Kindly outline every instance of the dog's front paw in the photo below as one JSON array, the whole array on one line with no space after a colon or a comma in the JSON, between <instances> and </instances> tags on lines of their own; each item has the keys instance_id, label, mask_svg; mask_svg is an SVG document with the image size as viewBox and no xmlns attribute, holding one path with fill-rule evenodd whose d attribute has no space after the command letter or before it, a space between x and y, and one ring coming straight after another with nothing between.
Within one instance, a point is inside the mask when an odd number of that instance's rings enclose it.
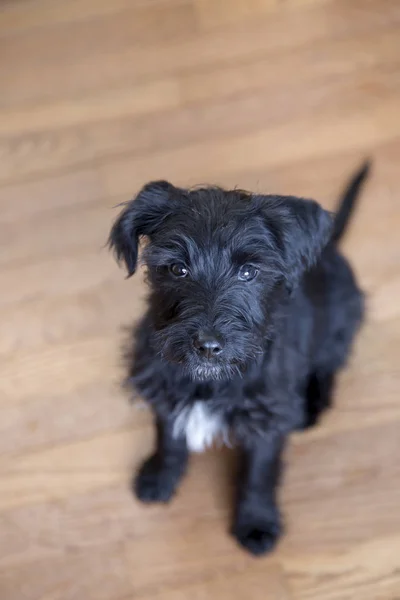
<instances>
[{"instance_id":1,"label":"dog's front paw","mask_svg":"<svg viewBox=\"0 0 400 600\"><path fill-rule=\"evenodd\" d=\"M160 502L168 502L174 494L179 478L173 468L162 465L156 456L153 456L144 462L133 482L133 489L138 499L145 503Z\"/></svg>"},{"instance_id":2,"label":"dog's front paw","mask_svg":"<svg viewBox=\"0 0 400 600\"><path fill-rule=\"evenodd\" d=\"M275 546L281 534L281 527L279 515L274 511L269 512L264 515L260 514L253 514L246 512L239 512L232 530L233 535L239 543L243 547L252 554L258 556L271 551Z\"/></svg>"}]
</instances>

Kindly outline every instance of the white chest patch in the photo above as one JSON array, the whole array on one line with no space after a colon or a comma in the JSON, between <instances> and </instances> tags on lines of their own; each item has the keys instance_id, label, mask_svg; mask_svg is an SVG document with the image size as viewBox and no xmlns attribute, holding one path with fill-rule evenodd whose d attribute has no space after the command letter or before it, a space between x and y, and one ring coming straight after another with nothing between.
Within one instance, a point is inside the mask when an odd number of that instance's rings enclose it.
<instances>
[{"instance_id":1,"label":"white chest patch","mask_svg":"<svg viewBox=\"0 0 400 600\"><path fill-rule=\"evenodd\" d=\"M188 448L193 452L201 452L212 445L216 438L227 444L228 436L228 430L226 425L220 415L209 410L204 402L198 401L191 406L187 406L182 409L177 416L173 428L173 433L176 438L185 434Z\"/></svg>"}]
</instances>

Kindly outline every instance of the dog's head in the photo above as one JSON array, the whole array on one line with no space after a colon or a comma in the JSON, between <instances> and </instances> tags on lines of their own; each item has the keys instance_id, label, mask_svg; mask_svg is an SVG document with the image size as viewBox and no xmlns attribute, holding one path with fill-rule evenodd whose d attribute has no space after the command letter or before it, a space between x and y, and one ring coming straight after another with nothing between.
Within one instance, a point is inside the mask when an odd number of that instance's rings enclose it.
<instances>
[{"instance_id":1,"label":"dog's head","mask_svg":"<svg viewBox=\"0 0 400 600\"><path fill-rule=\"evenodd\" d=\"M147 184L134 200L128 204L113 226L110 236L110 244L118 259L125 262L130 277L137 268L139 239L145 237L149 241L141 256L148 268L148 279L151 287L150 312L153 321L155 349L165 360L182 365L193 378L198 380L226 378L243 371L264 352L266 343L272 332L274 311L287 293L296 286L302 274L314 264L329 239L331 228L331 216L315 202L292 197L252 195L238 190L226 191L214 187L184 190L162 181Z\"/></svg>"}]
</instances>

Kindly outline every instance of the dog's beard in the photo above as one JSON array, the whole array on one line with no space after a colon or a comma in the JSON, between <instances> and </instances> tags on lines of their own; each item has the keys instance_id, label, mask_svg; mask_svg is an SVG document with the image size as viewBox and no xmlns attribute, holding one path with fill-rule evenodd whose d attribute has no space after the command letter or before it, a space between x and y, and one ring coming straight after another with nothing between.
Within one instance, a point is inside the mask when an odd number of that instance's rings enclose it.
<instances>
[{"instance_id":1,"label":"dog's beard","mask_svg":"<svg viewBox=\"0 0 400 600\"><path fill-rule=\"evenodd\" d=\"M199 365L192 370L191 368L190 371L192 378L198 380L202 381L207 380L217 380L225 378L223 373L228 369L224 369L219 366L215 366Z\"/></svg>"},{"instance_id":2,"label":"dog's beard","mask_svg":"<svg viewBox=\"0 0 400 600\"><path fill-rule=\"evenodd\" d=\"M195 367L188 362L184 367L185 370L194 381L199 381L222 380L231 379L237 375L241 375L243 371L239 367L238 365L228 364L219 365L203 364L197 364Z\"/></svg>"}]
</instances>

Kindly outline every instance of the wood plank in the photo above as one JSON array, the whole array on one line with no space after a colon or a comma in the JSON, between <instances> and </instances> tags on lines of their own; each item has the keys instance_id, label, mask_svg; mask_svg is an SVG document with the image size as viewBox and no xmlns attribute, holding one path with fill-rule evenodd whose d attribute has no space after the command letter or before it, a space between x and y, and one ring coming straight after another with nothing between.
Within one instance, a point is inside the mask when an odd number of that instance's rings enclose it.
<instances>
[{"instance_id":1,"label":"wood plank","mask_svg":"<svg viewBox=\"0 0 400 600\"><path fill-rule=\"evenodd\" d=\"M61 0L19 0L18 2L3 0L0 9L0 35L8 36L17 32L19 33L36 29L71 23L76 24L77 22L105 16L109 18L118 13L134 8L135 19L143 13L147 13L147 18L155 15L157 6L163 4L167 0L115 0L111 3L106 0L69 0L67 5ZM190 5L190 0L168 0L168 5ZM151 4L151 12L147 9Z\"/></svg>"},{"instance_id":2,"label":"wood plank","mask_svg":"<svg viewBox=\"0 0 400 600\"><path fill-rule=\"evenodd\" d=\"M63 392L72 394L76 389L93 381L106 381L113 377L113 359L117 358L118 347L99 337L77 341L49 348L36 353L19 353L17 357L11 355L2 361L0 390L2 402L19 398L21 386L24 391L24 397L37 396L49 388L54 389L61 388ZM73 379L70 374L74 373Z\"/></svg>"},{"instance_id":3,"label":"wood plank","mask_svg":"<svg viewBox=\"0 0 400 600\"><path fill-rule=\"evenodd\" d=\"M142 63L141 55L145 48L151 49L156 43L161 49L173 43L178 45L181 38L186 39L196 30L196 24L192 7L187 2L170 5L134 6L125 10L87 20L57 25L20 34L0 38L0 55L7 55L7 62L2 65L2 78L5 90L0 100L0 106L5 108L52 99L64 100L83 92L94 93L100 89L108 90L112 87L120 87L128 81L136 84L137 78L135 74ZM34 77L28 77L28 73L35 73ZM77 74L81 69L83 77ZM129 58L124 54L133 54Z\"/></svg>"},{"instance_id":4,"label":"wood plank","mask_svg":"<svg viewBox=\"0 0 400 600\"><path fill-rule=\"evenodd\" d=\"M142 153L186 143L242 133L320 111L329 118L328 111L337 112L350 106L362 106L369 100L395 92L399 85L398 73L400 44L397 27L383 33L379 30L357 38L328 43L312 44L300 50L294 59L292 52L282 54L271 69L270 59L252 60L223 68L199 70L181 74L175 82L179 92L164 100L158 98L150 105L143 104L141 108L153 114L136 116L134 104L126 107L128 113L124 115L120 106L121 113L117 118L99 117L109 96L121 94L129 98L129 92L118 90L101 95L93 108L93 115L79 127L63 127L69 119L82 119L87 113L91 102L85 96L67 104L71 109L65 115L58 104L51 104L25 111L25 119L21 121L21 111L11 111L12 121L3 121L5 129L15 128L15 134L4 136L0 144L1 159L0 176L2 180L64 168L122 153ZM178 102L181 106L164 111L169 101ZM144 90L155 90L158 86L145 84ZM48 126L39 118L46 119L46 111L50 111ZM296 96L296 104L287 101ZM373 94L366 96L366 90L372 90ZM154 106L159 106L160 112L154 112Z\"/></svg>"},{"instance_id":5,"label":"wood plank","mask_svg":"<svg viewBox=\"0 0 400 600\"><path fill-rule=\"evenodd\" d=\"M129 597L133 591L123 554L123 549L120 543L89 556L87 552L76 553L73 546L65 553L53 555L50 559L38 560L19 569L10 569L1 574L1 589L7 599L30 600L38 598L42 600L74 600L78 598L84 598L88 600L110 600L121 599Z\"/></svg>"},{"instance_id":6,"label":"wood plank","mask_svg":"<svg viewBox=\"0 0 400 600\"><path fill-rule=\"evenodd\" d=\"M114 274L111 286L109 282L97 284L69 293L64 290L50 297L46 296L22 299L9 303L2 311L3 318L0 324L0 355L7 356L20 352L33 352L41 348L50 348L59 343L72 341L87 336L91 337L97 334L115 334L119 327L131 323L132 313L137 314L144 308L145 289L139 276L127 284L122 272ZM110 306L116 306L116 311L110 311Z\"/></svg>"},{"instance_id":7,"label":"wood plank","mask_svg":"<svg viewBox=\"0 0 400 600\"><path fill-rule=\"evenodd\" d=\"M397 557L400 549L400 537L389 535L378 540L370 541L344 552L341 556L336 555L312 556L313 569L303 568L310 558L305 556L303 566L301 560L289 561L288 574L289 584L296 598L303 600L319 597L331 600L351 600L356 593L367 600L384 600L397 598L400 585Z\"/></svg>"},{"instance_id":8,"label":"wood plank","mask_svg":"<svg viewBox=\"0 0 400 600\"><path fill-rule=\"evenodd\" d=\"M71 206L77 206L101 198L103 194L103 190L98 173L95 169L83 169L76 169L71 173L55 175L45 178L41 178L27 182L18 181L10 185L0 187L0 222L10 223L14 221L18 222L22 218L26 218L36 213Z\"/></svg>"},{"instance_id":9,"label":"wood plank","mask_svg":"<svg viewBox=\"0 0 400 600\"><path fill-rule=\"evenodd\" d=\"M384 101L375 103L367 107L353 107L338 114L334 113L329 120L321 113L298 119L293 123L278 124L247 135L229 137L221 140L189 144L185 147L162 152L155 152L149 157L128 157L106 162L100 168L104 186L109 195L128 194L132 187L137 187L144 181L166 178L177 184L190 185L200 181L210 181L218 183L226 173L232 173L241 168L266 168L277 167L303 159L311 159L323 156L328 156L339 151L364 150L399 136L400 128L397 118L398 106L396 94Z\"/></svg>"},{"instance_id":10,"label":"wood plank","mask_svg":"<svg viewBox=\"0 0 400 600\"><path fill-rule=\"evenodd\" d=\"M3 402L0 407L0 451L2 456L31 452L51 446L69 443L126 427L139 428L150 422L149 411L130 406L128 399L123 396L115 374L115 381L97 381L84 385L78 385L73 393L56 388L52 393L43 394L43 390L38 396L19 398L17 402Z\"/></svg>"},{"instance_id":11,"label":"wood plank","mask_svg":"<svg viewBox=\"0 0 400 600\"><path fill-rule=\"evenodd\" d=\"M269 55L273 56L280 51L290 49L294 52L303 45L312 41L336 39L344 35L352 36L385 27L391 27L400 20L400 8L396 0L370 0L367 11L363 10L365 0L356 0L337 9L336 0L331 0L328 4L312 6L310 11L280 12L249 26L245 24L235 28L195 35L189 35L184 39L179 39L153 44L136 41L128 29L132 21L121 17L110 35L101 38L101 49L98 45L97 28L88 36L86 31L79 35L79 29L74 29L74 45L70 44L71 30L64 33L51 29L49 37L38 34L31 36L18 36L0 41L0 53L5 53L8 58L7 63L2 65L3 92L0 103L4 108L30 102L35 103L118 87L128 82L132 84L141 80L169 75L183 69L189 70L197 67L229 62L252 56ZM120 36L120 26L128 28L127 36ZM27 73L38 73L35 77L27 77ZM172 23L180 19L172 16ZM53 50L49 56L48 47Z\"/></svg>"},{"instance_id":12,"label":"wood plank","mask_svg":"<svg viewBox=\"0 0 400 600\"><path fill-rule=\"evenodd\" d=\"M228 11L225 0L195 0L195 4L199 20L201 27L207 30L228 25L239 22L255 20L266 14L279 10L284 11L292 10L299 7L303 9L307 5L325 2L326 0L287 0L283 3L279 0L233 0L230 4Z\"/></svg>"},{"instance_id":13,"label":"wood plank","mask_svg":"<svg viewBox=\"0 0 400 600\"><path fill-rule=\"evenodd\" d=\"M29 133L46 128L51 129L57 127L63 128L79 126L88 123L95 123L99 121L140 115L168 109L178 106L180 97L178 85L172 80L161 80L129 88L104 93L100 96L96 94L75 100L62 101L58 103L15 110L4 111L0 125L0 135L6 135L23 132Z\"/></svg>"}]
</instances>

